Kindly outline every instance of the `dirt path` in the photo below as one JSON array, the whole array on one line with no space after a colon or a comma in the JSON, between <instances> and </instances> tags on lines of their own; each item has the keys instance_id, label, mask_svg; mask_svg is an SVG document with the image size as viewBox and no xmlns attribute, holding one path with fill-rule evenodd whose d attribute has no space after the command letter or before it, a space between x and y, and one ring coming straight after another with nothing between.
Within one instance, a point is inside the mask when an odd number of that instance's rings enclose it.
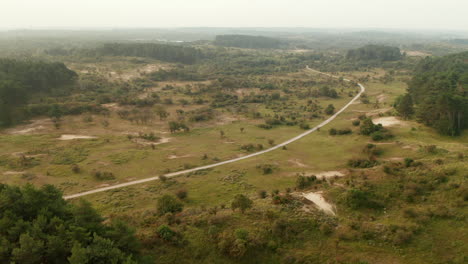
<instances>
[{"instance_id":1,"label":"dirt path","mask_svg":"<svg viewBox=\"0 0 468 264\"><path fill-rule=\"evenodd\" d=\"M360 88L360 92L350 101L343 107L333 115L318 125L308 130L301 134L273 147L261 151L237 158L220 162L213 164L194 168L177 172L170 173L163 175L169 178L197 171L211 168L227 164L236 162L257 156L279 149L308 135L314 132L332 121L340 114L344 111L357 100L359 99L361 95L365 92L365 88L362 84L358 83L358 85ZM147 182L157 180L159 179L159 175L154 177L152 177L139 180L133 181L96 189L80 193L64 196L64 199L71 199L88 195L101 192L133 185ZM306 68L307 70L324 75L335 78L341 78L330 74L324 73L311 69L307 65ZM349 82L349 79L342 79L345 81Z\"/></svg>"}]
</instances>

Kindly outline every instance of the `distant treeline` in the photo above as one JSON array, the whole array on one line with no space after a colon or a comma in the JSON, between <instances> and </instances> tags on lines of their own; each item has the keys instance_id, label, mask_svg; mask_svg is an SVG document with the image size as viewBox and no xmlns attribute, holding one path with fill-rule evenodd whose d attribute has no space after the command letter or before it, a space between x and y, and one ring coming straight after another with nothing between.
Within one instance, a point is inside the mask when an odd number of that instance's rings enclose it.
<instances>
[{"instance_id":1,"label":"distant treeline","mask_svg":"<svg viewBox=\"0 0 468 264\"><path fill-rule=\"evenodd\" d=\"M402 56L400 49L396 47L385 46L381 45L366 45L366 46L356 49L349 50L347 53L346 58L350 60L369 61L381 61L379 62L388 61L392 61L401 60Z\"/></svg>"},{"instance_id":2,"label":"distant treeline","mask_svg":"<svg viewBox=\"0 0 468 264\"><path fill-rule=\"evenodd\" d=\"M278 49L283 47L284 43L278 39L260 36L240 35L217 35L214 44L218 46L233 47L255 49Z\"/></svg>"},{"instance_id":3,"label":"distant treeline","mask_svg":"<svg viewBox=\"0 0 468 264\"><path fill-rule=\"evenodd\" d=\"M63 63L52 63L40 61L25 61L10 59L0 59L0 126L7 126L12 124L21 115L16 112L22 105L26 104L30 95L41 93L49 93L53 90L59 87L66 86L73 83L78 74L68 69Z\"/></svg>"},{"instance_id":4,"label":"distant treeline","mask_svg":"<svg viewBox=\"0 0 468 264\"><path fill-rule=\"evenodd\" d=\"M153 43L108 43L93 49L86 49L68 50L61 48L57 48L46 50L47 54L55 56L65 56L69 55L86 56L123 56L142 57L151 58L167 62L171 62L189 64L195 63L204 57L204 56L201 50L193 47Z\"/></svg>"},{"instance_id":5,"label":"distant treeline","mask_svg":"<svg viewBox=\"0 0 468 264\"><path fill-rule=\"evenodd\" d=\"M395 105L402 116L409 117L414 113L417 119L427 125L436 128L440 133L453 136L460 134L462 130L468 128L468 52L464 52L439 58L427 58L420 62L415 71L414 77L409 84L408 94L400 98Z\"/></svg>"}]
</instances>

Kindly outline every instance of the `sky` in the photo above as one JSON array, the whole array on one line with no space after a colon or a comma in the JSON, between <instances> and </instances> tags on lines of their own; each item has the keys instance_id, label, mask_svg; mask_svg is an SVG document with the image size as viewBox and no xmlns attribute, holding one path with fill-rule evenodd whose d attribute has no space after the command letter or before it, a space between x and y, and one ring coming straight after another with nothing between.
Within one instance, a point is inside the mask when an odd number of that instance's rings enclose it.
<instances>
[{"instance_id":1,"label":"sky","mask_svg":"<svg viewBox=\"0 0 468 264\"><path fill-rule=\"evenodd\" d=\"M375 28L398 29L453 30L468 31L468 0L0 0L0 28L8 29L25 28L150 28L185 27L300 27L323 28Z\"/></svg>"}]
</instances>

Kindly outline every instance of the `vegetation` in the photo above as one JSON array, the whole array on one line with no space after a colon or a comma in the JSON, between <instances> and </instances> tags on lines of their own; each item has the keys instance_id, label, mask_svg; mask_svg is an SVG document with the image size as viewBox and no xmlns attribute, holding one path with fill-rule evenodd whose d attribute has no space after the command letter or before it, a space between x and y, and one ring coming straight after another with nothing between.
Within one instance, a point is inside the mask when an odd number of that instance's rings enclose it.
<instances>
[{"instance_id":1,"label":"vegetation","mask_svg":"<svg viewBox=\"0 0 468 264\"><path fill-rule=\"evenodd\" d=\"M427 125L435 128L442 134L453 136L460 135L463 130L468 127L468 64L467 62L468 54L467 52L439 58L427 58L420 62L417 67L414 76L409 84L408 91L408 97L405 95L406 100L401 100L396 104L400 114L404 116L409 116L412 112L412 105L415 105L417 119Z\"/></svg>"},{"instance_id":2,"label":"vegetation","mask_svg":"<svg viewBox=\"0 0 468 264\"><path fill-rule=\"evenodd\" d=\"M104 219L87 202L83 201L75 205L70 204L62 199L62 193L53 186L46 185L37 190L30 184L20 188L2 184L0 188L0 198L3 202L0 206L0 221L2 227L0 233L1 248L0 261L6 263L12 261L18 263L107 263L138 263L143 260L139 254L140 244L135 235L135 231L127 226L121 221L116 220L109 224L103 224Z\"/></svg>"},{"instance_id":3,"label":"vegetation","mask_svg":"<svg viewBox=\"0 0 468 264\"><path fill-rule=\"evenodd\" d=\"M278 49L283 46L283 42L277 39L261 36L239 35L217 35L214 44L219 46L232 47L244 48L253 49Z\"/></svg>"},{"instance_id":4,"label":"vegetation","mask_svg":"<svg viewBox=\"0 0 468 264\"><path fill-rule=\"evenodd\" d=\"M349 50L347 53L346 58L351 60L374 61L390 61L401 60L402 56L400 49L396 47L392 47L380 45L367 45L357 49Z\"/></svg>"}]
</instances>

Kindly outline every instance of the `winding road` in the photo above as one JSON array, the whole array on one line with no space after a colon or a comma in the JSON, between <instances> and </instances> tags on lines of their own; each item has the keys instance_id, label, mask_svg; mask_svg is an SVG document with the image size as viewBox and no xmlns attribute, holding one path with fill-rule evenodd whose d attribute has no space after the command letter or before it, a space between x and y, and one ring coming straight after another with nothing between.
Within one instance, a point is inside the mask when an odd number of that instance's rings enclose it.
<instances>
[{"instance_id":1,"label":"winding road","mask_svg":"<svg viewBox=\"0 0 468 264\"><path fill-rule=\"evenodd\" d=\"M299 135L284 142L267 149L244 156L212 164L176 172L165 174L164 176L169 178L197 171L211 168L227 164L236 162L247 159L267 153L283 147L304 137L314 132L320 128L326 125L332 121L340 114L344 111L360 97L365 90L365 88L362 84L358 83L357 84L360 88L360 92L349 102L343 107L333 115L315 127L310 129ZM133 185L152 181L160 179L158 175L153 177L147 178L128 182L100 188L75 194L64 196L66 200L84 196L97 193L115 189ZM338 78L338 77L311 69L306 65L306 69L313 72L329 76L329 77ZM349 79L342 79L345 81L349 82Z\"/></svg>"}]
</instances>

